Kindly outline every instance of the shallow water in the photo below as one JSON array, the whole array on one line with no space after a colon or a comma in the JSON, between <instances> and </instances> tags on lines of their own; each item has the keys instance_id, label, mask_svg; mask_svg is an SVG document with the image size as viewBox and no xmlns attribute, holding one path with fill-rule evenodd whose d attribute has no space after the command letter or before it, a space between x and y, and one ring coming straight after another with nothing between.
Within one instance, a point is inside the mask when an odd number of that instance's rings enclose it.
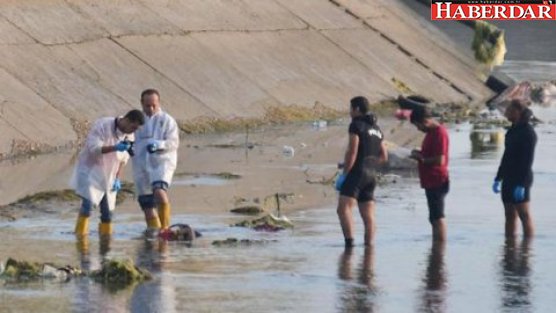
<instances>
[{"instance_id":1,"label":"shallow water","mask_svg":"<svg viewBox=\"0 0 556 313\"><path fill-rule=\"evenodd\" d=\"M551 312L556 303L553 291L556 287L555 256L556 215L551 204L555 201L552 192L556 174L552 161L556 150L555 125L548 123L537 127L539 143L535 168L532 208L538 235L532 242L505 242L503 232L503 212L499 197L492 194L490 187L502 150L472 151L469 139L470 125L459 125L451 128L451 190L447 200L448 241L444 246L432 245L424 194L415 178L406 178L377 190L377 236L373 249L361 246L362 228L357 215L357 247L345 251L334 205L295 212L288 216L296 225L294 230L277 233L259 233L229 225L243 218L230 215L175 216L175 220L186 220L204 234L191 247L178 243L150 242L138 237L145 224L139 214L117 214L118 231L110 244L99 243L94 233L85 251L68 231L73 225L73 219L42 218L0 223L0 251L14 257L31 250L48 260L59 259L89 269L98 269L101 257L130 258L154 273L154 280L122 290L111 290L87 279L75 279L68 282L36 282L21 284L8 284L0 281L0 312L297 312ZM268 240L265 244L238 248L212 247L211 241L228 237ZM17 246L9 240L17 237Z\"/></svg>"}]
</instances>

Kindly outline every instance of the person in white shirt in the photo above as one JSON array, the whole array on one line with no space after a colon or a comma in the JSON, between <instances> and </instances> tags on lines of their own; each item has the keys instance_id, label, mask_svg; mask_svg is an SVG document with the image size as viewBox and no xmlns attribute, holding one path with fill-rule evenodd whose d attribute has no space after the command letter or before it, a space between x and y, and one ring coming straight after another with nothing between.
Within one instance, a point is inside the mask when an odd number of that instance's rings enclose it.
<instances>
[{"instance_id":1,"label":"person in white shirt","mask_svg":"<svg viewBox=\"0 0 556 313\"><path fill-rule=\"evenodd\" d=\"M133 152L132 148L134 137L133 133L144 123L144 117L142 112L138 110L132 110L122 117L107 117L99 119L94 123L89 132L85 143L79 155L70 184L77 194L82 198L82 202L75 228L75 233L79 238L88 235L89 219L93 207L100 206L101 221L99 228L99 235L110 235L112 231L112 211L115 207L116 195L121 188L119 176L122 167L126 163Z\"/></svg>"},{"instance_id":2,"label":"person in white shirt","mask_svg":"<svg viewBox=\"0 0 556 313\"><path fill-rule=\"evenodd\" d=\"M179 144L179 130L175 119L161 109L159 92L155 89L147 89L141 93L141 102L145 120L144 126L135 133L135 147L136 155L132 160L134 181L137 191L139 204L145 215L146 224L149 231L156 230L166 231L170 225L170 215L171 209L167 191L172 181L173 175L177 165L177 151Z\"/></svg>"}]
</instances>

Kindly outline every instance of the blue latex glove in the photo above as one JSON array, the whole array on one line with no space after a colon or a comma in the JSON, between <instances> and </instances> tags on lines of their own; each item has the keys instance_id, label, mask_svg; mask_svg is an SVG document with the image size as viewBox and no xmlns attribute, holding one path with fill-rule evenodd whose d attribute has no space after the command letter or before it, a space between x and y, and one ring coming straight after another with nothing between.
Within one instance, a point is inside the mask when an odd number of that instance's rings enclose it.
<instances>
[{"instance_id":1,"label":"blue latex glove","mask_svg":"<svg viewBox=\"0 0 556 313\"><path fill-rule=\"evenodd\" d=\"M497 194L500 193L501 189L501 181L499 180L495 180L493 183L492 187L492 191Z\"/></svg>"},{"instance_id":2,"label":"blue latex glove","mask_svg":"<svg viewBox=\"0 0 556 313\"><path fill-rule=\"evenodd\" d=\"M335 184L335 189L338 191L340 191L345 181L347 175L343 173L337 176Z\"/></svg>"},{"instance_id":3,"label":"blue latex glove","mask_svg":"<svg viewBox=\"0 0 556 313\"><path fill-rule=\"evenodd\" d=\"M147 145L147 151L150 153L154 153L158 151L158 147L156 143L151 143Z\"/></svg>"},{"instance_id":4,"label":"blue latex glove","mask_svg":"<svg viewBox=\"0 0 556 313\"><path fill-rule=\"evenodd\" d=\"M116 178L114 182L112 187L112 191L119 192L121 190L122 186L121 182L119 178Z\"/></svg>"},{"instance_id":5,"label":"blue latex glove","mask_svg":"<svg viewBox=\"0 0 556 313\"><path fill-rule=\"evenodd\" d=\"M525 198L525 188L522 186L516 186L513 193L514 201L519 202L523 201Z\"/></svg>"},{"instance_id":6,"label":"blue latex glove","mask_svg":"<svg viewBox=\"0 0 556 313\"><path fill-rule=\"evenodd\" d=\"M131 144L129 142L125 141L120 141L114 146L116 151L122 152L126 151L130 148Z\"/></svg>"}]
</instances>

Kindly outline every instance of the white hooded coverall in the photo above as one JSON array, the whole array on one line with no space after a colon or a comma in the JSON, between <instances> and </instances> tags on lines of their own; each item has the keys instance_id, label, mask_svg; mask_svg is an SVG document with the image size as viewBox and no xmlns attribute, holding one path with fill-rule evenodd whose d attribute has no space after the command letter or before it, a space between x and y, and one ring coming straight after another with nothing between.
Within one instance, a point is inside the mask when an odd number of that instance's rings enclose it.
<instances>
[{"instance_id":1,"label":"white hooded coverall","mask_svg":"<svg viewBox=\"0 0 556 313\"><path fill-rule=\"evenodd\" d=\"M101 153L102 146L112 146L125 139L132 141L134 140L133 134L125 134L116 128L116 118L112 117L106 117L98 120L94 123L89 132L84 146L81 151L70 182L70 186L75 190L78 195L90 201L97 207L105 194L106 194L110 211L115 208L116 196L117 192L111 190L115 179L120 163L127 163L129 156L128 152L119 152Z\"/></svg>"},{"instance_id":2,"label":"white hooded coverall","mask_svg":"<svg viewBox=\"0 0 556 313\"><path fill-rule=\"evenodd\" d=\"M176 121L168 114L160 110L150 117L145 114L145 122L143 126L135 132L135 155L132 159L134 181L139 196L153 194L152 183L154 182L163 181L170 185L177 165L177 151L179 144L179 130ZM152 153L147 152L147 145L152 143L156 144L159 151Z\"/></svg>"}]
</instances>

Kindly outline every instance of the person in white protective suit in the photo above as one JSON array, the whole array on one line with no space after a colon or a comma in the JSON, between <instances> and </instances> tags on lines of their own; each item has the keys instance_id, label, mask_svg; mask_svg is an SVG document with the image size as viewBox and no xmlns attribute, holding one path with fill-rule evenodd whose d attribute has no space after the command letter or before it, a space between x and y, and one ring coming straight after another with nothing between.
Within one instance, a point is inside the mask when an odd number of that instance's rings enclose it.
<instances>
[{"instance_id":1,"label":"person in white protective suit","mask_svg":"<svg viewBox=\"0 0 556 313\"><path fill-rule=\"evenodd\" d=\"M170 204L167 191L172 181L173 175L177 165L177 151L179 144L179 130L175 119L161 109L159 92L153 88L142 91L141 102L145 120L144 126L135 133L136 140L135 145L136 156L132 159L132 163L134 180L137 191L139 204L144 213L148 231L167 230L170 225Z\"/></svg>"},{"instance_id":2,"label":"person in white protective suit","mask_svg":"<svg viewBox=\"0 0 556 313\"><path fill-rule=\"evenodd\" d=\"M134 132L144 124L144 116L140 110L132 110L122 117L107 117L98 119L92 126L89 132L85 143L79 155L70 184L78 196L82 197L82 202L74 232L79 238L88 235L89 218L93 207L99 205L101 214L99 228L99 235L110 235L112 231L112 211L115 207L117 193L121 188L119 177L122 166L126 163L133 151Z\"/></svg>"}]
</instances>

